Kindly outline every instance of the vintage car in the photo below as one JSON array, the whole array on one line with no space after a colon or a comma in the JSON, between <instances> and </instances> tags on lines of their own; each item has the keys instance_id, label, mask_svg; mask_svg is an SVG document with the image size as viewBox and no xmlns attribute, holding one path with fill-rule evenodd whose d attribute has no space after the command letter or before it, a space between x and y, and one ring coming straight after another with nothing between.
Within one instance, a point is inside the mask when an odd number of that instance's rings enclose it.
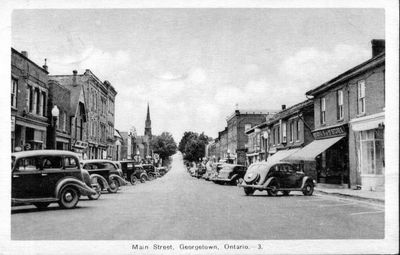
<instances>
[{"instance_id":1,"label":"vintage car","mask_svg":"<svg viewBox=\"0 0 400 255\"><path fill-rule=\"evenodd\" d=\"M279 190L285 195L289 195L290 191L302 191L304 195L311 196L314 190L315 182L311 177L305 175L305 173L297 170L293 164L286 162L270 162L260 162L250 165L246 173L242 182L238 186L244 188L245 195L252 195L257 190L261 191L266 190L270 196L276 196Z\"/></svg>"},{"instance_id":2,"label":"vintage car","mask_svg":"<svg viewBox=\"0 0 400 255\"><path fill-rule=\"evenodd\" d=\"M123 173L124 179L129 180L132 185L134 185L140 182L143 183L147 181L149 179L146 172L141 165L136 163L135 161L131 161L127 160L128 161L120 161L121 169Z\"/></svg>"},{"instance_id":3,"label":"vintage car","mask_svg":"<svg viewBox=\"0 0 400 255\"><path fill-rule=\"evenodd\" d=\"M219 162L212 165L212 170L210 175L209 176L209 180L214 181L212 182L217 183L216 179L219 174L219 172L223 167L225 163L221 162Z\"/></svg>"},{"instance_id":4,"label":"vintage car","mask_svg":"<svg viewBox=\"0 0 400 255\"><path fill-rule=\"evenodd\" d=\"M224 164L219 172L217 177L214 179L216 183L220 183L223 184L228 183L233 185L237 184L239 180L243 178L246 172L246 167L242 165L230 164Z\"/></svg>"},{"instance_id":5,"label":"vintage car","mask_svg":"<svg viewBox=\"0 0 400 255\"><path fill-rule=\"evenodd\" d=\"M118 169L118 166L113 161L101 159L93 159L89 160L82 160L82 168L89 172L92 183L98 183L101 190L106 190L110 193L117 193L120 186L126 185L127 184L123 177L122 170ZM88 197L91 199L96 199L92 197Z\"/></svg>"},{"instance_id":6,"label":"vintage car","mask_svg":"<svg viewBox=\"0 0 400 255\"><path fill-rule=\"evenodd\" d=\"M141 165L146 172L149 180L151 181L152 180L157 179L155 178L159 177L158 172L157 172L155 167L153 166L155 165L149 164L141 164Z\"/></svg>"},{"instance_id":7,"label":"vintage car","mask_svg":"<svg viewBox=\"0 0 400 255\"><path fill-rule=\"evenodd\" d=\"M81 169L78 157L72 152L60 150L33 150L31 151L16 152L11 154L12 162L12 189L11 193L12 199L12 205L32 204L41 209L45 208L51 203L58 202L60 207L68 209L76 207L81 195L88 196L92 195L95 196L99 193L91 187L89 173Z\"/></svg>"},{"instance_id":8,"label":"vintage car","mask_svg":"<svg viewBox=\"0 0 400 255\"><path fill-rule=\"evenodd\" d=\"M166 167L161 166L163 167L157 167L156 169L160 176L164 176L168 171L168 168Z\"/></svg>"}]
</instances>

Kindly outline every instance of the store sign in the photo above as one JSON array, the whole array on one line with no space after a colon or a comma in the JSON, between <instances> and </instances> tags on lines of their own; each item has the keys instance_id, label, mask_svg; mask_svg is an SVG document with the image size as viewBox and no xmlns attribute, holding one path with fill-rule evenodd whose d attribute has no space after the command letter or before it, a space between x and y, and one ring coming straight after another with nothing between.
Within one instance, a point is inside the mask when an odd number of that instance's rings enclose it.
<instances>
[{"instance_id":1,"label":"store sign","mask_svg":"<svg viewBox=\"0 0 400 255\"><path fill-rule=\"evenodd\" d=\"M80 141L76 141L74 145L76 147L84 149L85 148L89 145L88 144L87 142Z\"/></svg>"},{"instance_id":2,"label":"store sign","mask_svg":"<svg viewBox=\"0 0 400 255\"><path fill-rule=\"evenodd\" d=\"M330 137L334 137L344 135L346 135L346 130L344 126L338 126L340 127L335 127L327 129L315 131L313 133L314 138L317 139Z\"/></svg>"}]
</instances>

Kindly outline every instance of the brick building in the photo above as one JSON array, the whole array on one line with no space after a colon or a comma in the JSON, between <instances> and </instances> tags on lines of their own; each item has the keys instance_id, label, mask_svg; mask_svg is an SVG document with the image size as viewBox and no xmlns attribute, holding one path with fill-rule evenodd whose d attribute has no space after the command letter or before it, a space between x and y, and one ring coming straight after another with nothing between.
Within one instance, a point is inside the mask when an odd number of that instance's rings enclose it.
<instances>
[{"instance_id":1,"label":"brick building","mask_svg":"<svg viewBox=\"0 0 400 255\"><path fill-rule=\"evenodd\" d=\"M345 72L318 87L307 92L306 95L314 97L314 122L315 128L312 133L316 140L294 155L298 159L309 161L315 160L318 173L318 182L326 183L343 184L347 187L355 187L360 186L364 189L370 189L383 188L384 178L384 115L385 99L384 95L385 87L385 57L383 40L372 40L372 58Z\"/></svg>"},{"instance_id":2,"label":"brick building","mask_svg":"<svg viewBox=\"0 0 400 255\"><path fill-rule=\"evenodd\" d=\"M227 131L228 135L227 142L227 157L233 159L235 163L246 165L246 145L248 141L248 138L244 131L248 129L265 121L268 116L275 113L277 111L253 111L239 110L235 110L234 113L227 117Z\"/></svg>"},{"instance_id":3,"label":"brick building","mask_svg":"<svg viewBox=\"0 0 400 255\"><path fill-rule=\"evenodd\" d=\"M41 67L29 59L27 52L23 51L21 53L11 47L11 121L12 125L11 130L11 151L19 150L46 149L47 128L49 124L47 99L48 95L48 76L47 65Z\"/></svg>"},{"instance_id":4,"label":"brick building","mask_svg":"<svg viewBox=\"0 0 400 255\"><path fill-rule=\"evenodd\" d=\"M88 156L86 151L87 143L87 111L84 98L83 85L78 83L76 79L72 79L70 84L65 79L62 85L56 80L50 78L49 83L49 88L48 115L51 116L51 110L55 105L59 110L59 115L57 119L56 125L51 125L48 130L48 147L52 148L53 147L60 150L70 150L76 152L85 160ZM56 127L56 132L54 135L54 126ZM54 144L54 136L56 140Z\"/></svg>"},{"instance_id":5,"label":"brick building","mask_svg":"<svg viewBox=\"0 0 400 255\"><path fill-rule=\"evenodd\" d=\"M83 130L86 130L86 144L83 144L86 148L81 148L85 154L89 159L100 158L111 158L115 149L114 125L115 119L115 98L117 93L113 86L107 81L103 82L98 78L88 69L82 74L78 75L74 70L72 75L51 75L51 79L56 81L63 86L69 86L72 84L77 84L83 87L84 103L86 107L86 123L82 123Z\"/></svg>"}]
</instances>

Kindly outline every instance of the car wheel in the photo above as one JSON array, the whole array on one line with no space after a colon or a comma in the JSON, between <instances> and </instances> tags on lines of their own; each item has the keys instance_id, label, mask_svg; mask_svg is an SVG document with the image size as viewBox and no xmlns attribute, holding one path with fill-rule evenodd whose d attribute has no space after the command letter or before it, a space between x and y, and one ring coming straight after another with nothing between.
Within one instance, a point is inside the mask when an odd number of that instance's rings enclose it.
<instances>
[{"instance_id":1,"label":"car wheel","mask_svg":"<svg viewBox=\"0 0 400 255\"><path fill-rule=\"evenodd\" d=\"M267 192L269 196L276 196L278 192L278 186L276 181L274 181L268 186L269 190L268 188Z\"/></svg>"},{"instance_id":2,"label":"car wheel","mask_svg":"<svg viewBox=\"0 0 400 255\"><path fill-rule=\"evenodd\" d=\"M308 182L307 182L304 187L303 190L303 194L307 196L311 196L313 193L314 189L314 185L312 183Z\"/></svg>"},{"instance_id":3,"label":"car wheel","mask_svg":"<svg viewBox=\"0 0 400 255\"><path fill-rule=\"evenodd\" d=\"M153 173L149 173L148 175L149 179L148 177L149 181L155 180L153 179L156 179L155 175Z\"/></svg>"},{"instance_id":4,"label":"car wheel","mask_svg":"<svg viewBox=\"0 0 400 255\"><path fill-rule=\"evenodd\" d=\"M253 188L250 188L246 187L245 186L244 191L246 195L246 196L253 195L255 191Z\"/></svg>"},{"instance_id":5,"label":"car wheel","mask_svg":"<svg viewBox=\"0 0 400 255\"><path fill-rule=\"evenodd\" d=\"M130 178L130 182L132 185L136 185L137 184L139 180L138 179L134 174L131 174Z\"/></svg>"},{"instance_id":6,"label":"car wheel","mask_svg":"<svg viewBox=\"0 0 400 255\"><path fill-rule=\"evenodd\" d=\"M118 180L114 179L113 178L109 184L109 187L108 192L111 193L117 193L119 187L119 183Z\"/></svg>"},{"instance_id":7,"label":"car wheel","mask_svg":"<svg viewBox=\"0 0 400 255\"><path fill-rule=\"evenodd\" d=\"M290 191L284 190L286 191L282 191L282 192L284 196L288 196L290 193Z\"/></svg>"},{"instance_id":8,"label":"car wheel","mask_svg":"<svg viewBox=\"0 0 400 255\"><path fill-rule=\"evenodd\" d=\"M62 190L60 194L59 203L60 207L67 209L69 209L74 208L77 204L79 200L79 194L77 190L74 187L68 186Z\"/></svg>"},{"instance_id":9,"label":"car wheel","mask_svg":"<svg viewBox=\"0 0 400 255\"><path fill-rule=\"evenodd\" d=\"M40 210L42 210L48 207L50 203L51 202L36 202L38 203L34 203L34 207L35 206Z\"/></svg>"},{"instance_id":10,"label":"car wheel","mask_svg":"<svg viewBox=\"0 0 400 255\"><path fill-rule=\"evenodd\" d=\"M148 177L146 175L142 175L140 178L140 182L142 183L146 183L144 182L148 181Z\"/></svg>"}]
</instances>

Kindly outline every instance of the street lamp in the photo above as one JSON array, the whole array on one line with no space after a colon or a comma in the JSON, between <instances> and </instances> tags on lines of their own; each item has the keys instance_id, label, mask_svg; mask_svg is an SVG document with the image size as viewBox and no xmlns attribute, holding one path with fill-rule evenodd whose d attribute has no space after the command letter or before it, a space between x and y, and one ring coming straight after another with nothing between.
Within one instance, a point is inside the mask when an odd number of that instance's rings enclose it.
<instances>
[{"instance_id":1,"label":"street lamp","mask_svg":"<svg viewBox=\"0 0 400 255\"><path fill-rule=\"evenodd\" d=\"M59 110L57 106L55 105L54 105L51 111L53 123L53 149L56 149L56 132L57 120L59 116Z\"/></svg>"}]
</instances>

